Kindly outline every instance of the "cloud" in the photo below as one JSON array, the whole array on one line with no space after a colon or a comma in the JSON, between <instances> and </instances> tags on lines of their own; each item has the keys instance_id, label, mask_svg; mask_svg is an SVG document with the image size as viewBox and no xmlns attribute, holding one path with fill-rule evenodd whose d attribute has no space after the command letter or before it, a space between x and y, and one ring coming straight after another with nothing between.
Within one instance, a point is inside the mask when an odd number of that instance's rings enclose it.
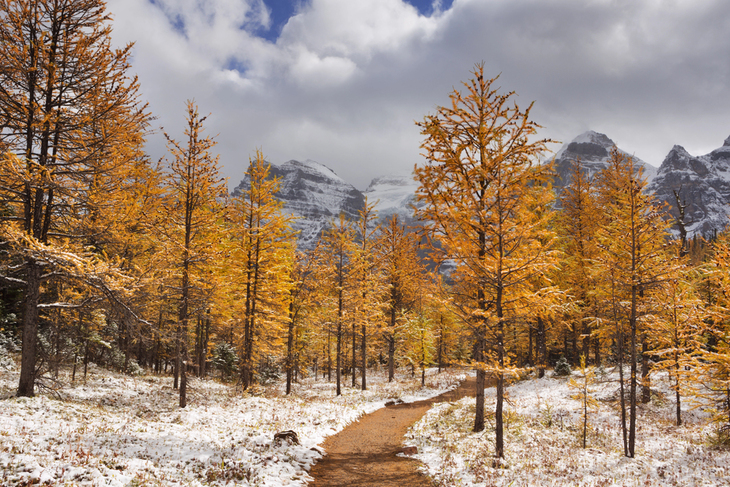
<instances>
[{"instance_id":1,"label":"cloud","mask_svg":"<svg viewBox=\"0 0 730 487\"><path fill-rule=\"evenodd\" d=\"M506 90L516 90L521 107L535 100L533 118L546 127L543 134L566 142L588 128L605 132L626 150L656 165L676 142L700 154L716 147L730 134L730 84L728 78L730 51L730 3L720 0L585 0L455 0L449 9L425 16L403 0L312 0L300 3L275 40L261 38L261 29L269 28L275 13L260 0L109 0L117 42L136 41L133 66L159 123L172 133L182 132L185 99L195 98L203 113L211 112L208 131L218 135L220 159L234 184L240 180L250 154L258 147L277 164L292 158L312 158L328 165L345 179L364 189L372 177L385 173L406 171L419 161L420 136L414 122L448 101L448 93L469 77L474 64L483 60L490 75L502 74L498 83ZM159 137L151 136L148 148L155 158L165 151Z\"/></svg>"}]
</instances>

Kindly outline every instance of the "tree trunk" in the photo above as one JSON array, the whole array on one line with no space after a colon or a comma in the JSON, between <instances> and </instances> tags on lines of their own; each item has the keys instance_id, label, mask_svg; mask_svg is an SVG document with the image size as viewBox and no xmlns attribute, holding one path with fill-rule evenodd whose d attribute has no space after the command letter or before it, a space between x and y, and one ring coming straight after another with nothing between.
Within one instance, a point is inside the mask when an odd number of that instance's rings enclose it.
<instances>
[{"instance_id":1,"label":"tree trunk","mask_svg":"<svg viewBox=\"0 0 730 487\"><path fill-rule=\"evenodd\" d=\"M289 320L287 334L287 345L286 368L286 395L290 395L291 391L293 368L294 322L293 317L293 299L289 305Z\"/></svg>"},{"instance_id":2,"label":"tree trunk","mask_svg":"<svg viewBox=\"0 0 730 487\"><path fill-rule=\"evenodd\" d=\"M543 378L545 374L545 370L547 359L546 347L545 326L543 319L539 315L537 318L537 355L536 359L538 370L538 377Z\"/></svg>"},{"instance_id":3,"label":"tree trunk","mask_svg":"<svg viewBox=\"0 0 730 487\"><path fill-rule=\"evenodd\" d=\"M621 417L622 435L624 450L624 455L628 457L629 456L627 432L626 413L625 388L623 362L624 353L623 346L624 339L622 330L617 330L618 337L617 338L618 344L617 348L618 358L620 393Z\"/></svg>"},{"instance_id":4,"label":"tree trunk","mask_svg":"<svg viewBox=\"0 0 730 487\"><path fill-rule=\"evenodd\" d=\"M632 303L630 319L630 331L631 335L630 340L631 372L630 381L630 404L629 447L629 457L634 459L635 453L636 419L637 368L637 318L636 314L637 292L636 286L632 286Z\"/></svg>"},{"instance_id":5,"label":"tree trunk","mask_svg":"<svg viewBox=\"0 0 730 487\"><path fill-rule=\"evenodd\" d=\"M356 365L357 361L356 354L356 348L357 340L356 325L353 320L352 331L352 374L351 385L354 389L356 385Z\"/></svg>"},{"instance_id":6,"label":"tree trunk","mask_svg":"<svg viewBox=\"0 0 730 487\"><path fill-rule=\"evenodd\" d=\"M680 366L677 354L675 352L675 357L676 385L675 389L676 405L676 426L682 426L681 411L681 405L680 384L680 380L679 376L680 372Z\"/></svg>"},{"instance_id":7,"label":"tree trunk","mask_svg":"<svg viewBox=\"0 0 730 487\"><path fill-rule=\"evenodd\" d=\"M362 353L361 376L361 390L364 391L367 389L366 373L367 361L366 332L366 326L364 323L361 328L361 349Z\"/></svg>"},{"instance_id":8,"label":"tree trunk","mask_svg":"<svg viewBox=\"0 0 730 487\"><path fill-rule=\"evenodd\" d=\"M39 264L30 258L27 263L26 291L23 316L21 367L17 397L34 397L34 392L36 371L35 371L37 348L38 318L39 320L38 306L40 298L41 269Z\"/></svg>"},{"instance_id":9,"label":"tree trunk","mask_svg":"<svg viewBox=\"0 0 730 487\"><path fill-rule=\"evenodd\" d=\"M337 325L336 348L336 369L335 373L336 377L336 395L339 396L341 395L341 353L342 331L342 325L339 319Z\"/></svg>"},{"instance_id":10,"label":"tree trunk","mask_svg":"<svg viewBox=\"0 0 730 487\"><path fill-rule=\"evenodd\" d=\"M486 385L486 372L483 365L484 351L486 338L484 337L485 331L482 326L478 331L475 359L477 363L476 374L476 404L475 421L473 431L478 432L483 431L485 426L484 416L485 406L484 390Z\"/></svg>"},{"instance_id":11,"label":"tree trunk","mask_svg":"<svg viewBox=\"0 0 730 487\"><path fill-rule=\"evenodd\" d=\"M646 333L641 335L642 355L642 365L641 369L642 379L642 395L641 400L642 404L649 404L651 397L651 392L650 387L651 383L649 373L650 373L649 358L649 349L647 341Z\"/></svg>"}]
</instances>

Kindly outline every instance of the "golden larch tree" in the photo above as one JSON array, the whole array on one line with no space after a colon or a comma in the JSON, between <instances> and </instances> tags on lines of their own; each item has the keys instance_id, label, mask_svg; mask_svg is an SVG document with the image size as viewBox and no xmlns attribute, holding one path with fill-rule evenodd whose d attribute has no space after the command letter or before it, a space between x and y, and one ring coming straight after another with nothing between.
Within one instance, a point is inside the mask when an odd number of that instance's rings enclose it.
<instances>
[{"instance_id":1,"label":"golden larch tree","mask_svg":"<svg viewBox=\"0 0 730 487\"><path fill-rule=\"evenodd\" d=\"M220 230L219 222L221 210L218 198L226 195L226 181L219 175L218 158L210 153L216 142L211 137L203 137L205 117L201 117L194 102L187 101L185 142L179 142L166 134L168 150L173 159L169 162L169 175L167 185L167 200L163 210L164 221L160 221L158 230L166 245L162 248L170 257L170 264L175 270L175 287L179 301L175 347L176 351L175 379L179 378L179 403L181 408L187 405L187 381L189 320L195 313L195 299L200 298L208 284L201 271L204 265L209 264L215 248L212 244L217 241Z\"/></svg>"},{"instance_id":2,"label":"golden larch tree","mask_svg":"<svg viewBox=\"0 0 730 487\"><path fill-rule=\"evenodd\" d=\"M630 365L629 400L629 425L627 430L623 413L624 451L626 456L634 458L637 412L636 406L637 380L637 343L645 334L646 317L652 309L651 292L675 276L678 269L676 258L668 249L668 224L663 218L662 208L652 197L644 192L646 181L632 158L613 148L606 168L600 172L597 178L597 189L599 201L606 215L606 222L598 231L596 236L600 252L595 257L597 277L603 281L604 296L613 308L611 319L606 321L617 327L619 363L621 371L623 364L623 336L628 335L628 349ZM642 385L648 389L648 374L643 374ZM622 410L625 410L625 400L622 393Z\"/></svg>"},{"instance_id":3,"label":"golden larch tree","mask_svg":"<svg viewBox=\"0 0 730 487\"><path fill-rule=\"evenodd\" d=\"M540 126L528 119L532 104L524 111L514 102L514 92L500 93L493 79L485 79L483 63L473 70L474 78L464 84L464 93L454 90L450 95L451 107L437 107L436 114L427 116L419 125L425 138L422 145L427 164L414 170L420 184L417 195L423 206L417 213L440 246L435 248L457 266L451 277L463 283L462 289L467 292L458 296L461 316L473 328L476 340L477 400L474 431L484 429L484 389L488 369L496 382L497 396L495 415L496 436L495 456L504 457L503 414L505 371L509 365L505 345L507 327L515 317L514 305L524 294L527 280L553 263L541 237L545 223L534 210L538 204L549 204L551 191L541 183L547 179L549 167L540 165L539 158L546 150L547 140L532 140Z\"/></svg>"},{"instance_id":4,"label":"golden larch tree","mask_svg":"<svg viewBox=\"0 0 730 487\"><path fill-rule=\"evenodd\" d=\"M127 74L132 45L117 50L111 47L111 23L102 0L1 0L0 5L0 101L2 167L0 174L1 199L13 211L2 223L2 230L14 234L15 249L23 264L24 274L21 278L25 299L22 315L23 345L18 396L32 396L34 392L39 307L43 282L63 266L51 257L55 245L63 241L63 255L80 257L88 240L87 227L77 221L89 213L77 210L94 208L95 188L106 186L115 171L136 158L149 117L144 104L140 104L137 79ZM94 286L111 297L109 285L103 283L97 265L104 254L83 257L87 271L96 266ZM83 280L83 275L74 271L70 256L66 263L67 277Z\"/></svg>"}]
</instances>

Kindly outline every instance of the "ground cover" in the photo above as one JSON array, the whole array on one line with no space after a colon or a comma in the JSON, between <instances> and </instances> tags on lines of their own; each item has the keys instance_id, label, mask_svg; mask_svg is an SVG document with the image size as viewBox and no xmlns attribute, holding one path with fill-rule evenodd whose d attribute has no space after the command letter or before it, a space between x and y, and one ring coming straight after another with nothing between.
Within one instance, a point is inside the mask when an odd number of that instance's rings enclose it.
<instances>
[{"instance_id":1,"label":"ground cover","mask_svg":"<svg viewBox=\"0 0 730 487\"><path fill-rule=\"evenodd\" d=\"M455 386L464 375L429 372L426 388L420 388L420 378L400 373L395 383L388 383L385 373L370 372L367 392L344 386L342 396L335 397L333 383L308 379L295 386L295 393L288 397L283 394L283 384L256 389L253 394L237 392L234 386L217 381L192 379L189 386L188 408L177 408L177 394L169 377L123 375L92 367L86 382L70 383L68 374L62 372L60 382L65 385L56 392L45 391L33 398L14 398L12 394L17 384L17 371L0 369L0 484L11 486L42 484L50 485L167 486L227 485L288 486L304 485L311 479L308 474L310 467L323 453L318 444L364 414L380 408L389 400L412 401L437 395ZM283 430L295 430L301 445L273 441L273 434Z\"/></svg>"},{"instance_id":2,"label":"ground cover","mask_svg":"<svg viewBox=\"0 0 730 487\"><path fill-rule=\"evenodd\" d=\"M587 449L582 448L582 413L580 401L571 398L577 391L569 385L568 378L547 377L520 381L508 387L505 411L505 435L506 457L503 463L494 463L494 432L493 425L495 394L494 388L486 389L487 428L481 433L472 433L475 403L473 399L465 398L459 401L435 405L407 434L407 443L418 447L422 468L442 486L716 486L730 485L730 452L717 447L713 440L716 430L702 410L689 404L683 408L684 426L674 426L676 407L666 374L656 374L653 379L654 392L650 404L639 406L636 451L635 459L624 457L621 431L617 372L601 375L592 395L598 403L589 414Z\"/></svg>"}]
</instances>

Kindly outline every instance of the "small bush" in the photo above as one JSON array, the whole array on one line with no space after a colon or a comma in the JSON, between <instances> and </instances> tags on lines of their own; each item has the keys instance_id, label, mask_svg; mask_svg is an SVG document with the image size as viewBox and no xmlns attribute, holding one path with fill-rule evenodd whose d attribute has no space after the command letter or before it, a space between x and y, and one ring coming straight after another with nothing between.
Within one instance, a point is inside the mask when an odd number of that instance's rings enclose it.
<instances>
[{"instance_id":1,"label":"small bush","mask_svg":"<svg viewBox=\"0 0 730 487\"><path fill-rule=\"evenodd\" d=\"M226 343L219 343L214 348L212 356L212 364L221 371L224 378L229 379L238 371L237 363L239 359L234 348Z\"/></svg>"},{"instance_id":2,"label":"small bush","mask_svg":"<svg viewBox=\"0 0 730 487\"><path fill-rule=\"evenodd\" d=\"M560 377L564 376L568 376L572 374L572 370L566 358L562 356L557 362L554 368L554 375Z\"/></svg>"}]
</instances>

